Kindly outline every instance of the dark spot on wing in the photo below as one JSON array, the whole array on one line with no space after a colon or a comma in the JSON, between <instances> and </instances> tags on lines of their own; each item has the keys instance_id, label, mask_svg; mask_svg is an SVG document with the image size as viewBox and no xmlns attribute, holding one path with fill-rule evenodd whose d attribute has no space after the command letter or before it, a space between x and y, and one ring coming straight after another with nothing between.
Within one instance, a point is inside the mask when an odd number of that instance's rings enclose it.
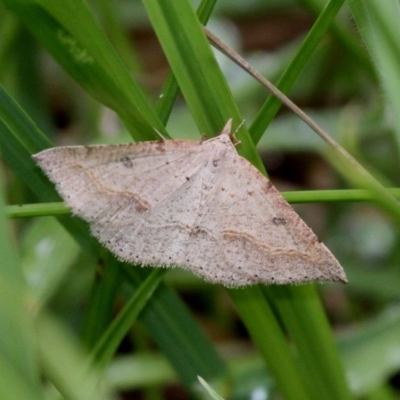
<instances>
[{"instance_id":1,"label":"dark spot on wing","mask_svg":"<svg viewBox=\"0 0 400 400\"><path fill-rule=\"evenodd\" d=\"M122 158L121 156L120 162L125 166L123 167L130 168L134 165L133 164L130 158L128 157L130 156L123 156Z\"/></svg>"},{"instance_id":2,"label":"dark spot on wing","mask_svg":"<svg viewBox=\"0 0 400 400\"><path fill-rule=\"evenodd\" d=\"M274 217L272 220L273 224L277 226L284 225L286 225L286 220L284 218L280 218Z\"/></svg>"},{"instance_id":3,"label":"dark spot on wing","mask_svg":"<svg viewBox=\"0 0 400 400\"><path fill-rule=\"evenodd\" d=\"M161 141L157 142L156 150L160 152L165 152L165 141Z\"/></svg>"},{"instance_id":4,"label":"dark spot on wing","mask_svg":"<svg viewBox=\"0 0 400 400\"><path fill-rule=\"evenodd\" d=\"M264 192L264 193L268 195L269 193L269 189L273 186L271 182L270 181L266 181L262 188L262 189Z\"/></svg>"}]
</instances>

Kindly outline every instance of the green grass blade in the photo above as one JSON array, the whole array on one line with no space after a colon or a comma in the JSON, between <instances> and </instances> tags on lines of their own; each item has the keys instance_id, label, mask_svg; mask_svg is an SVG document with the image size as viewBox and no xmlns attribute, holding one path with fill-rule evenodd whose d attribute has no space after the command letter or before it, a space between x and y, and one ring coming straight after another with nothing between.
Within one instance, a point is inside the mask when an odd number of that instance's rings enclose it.
<instances>
[{"instance_id":1,"label":"green grass blade","mask_svg":"<svg viewBox=\"0 0 400 400\"><path fill-rule=\"evenodd\" d=\"M384 0L379 2L352 0L349 3L360 32L367 48L370 53L372 58L376 65L376 69L382 85L392 109L397 111L400 107L400 99L399 95L400 87L400 72L398 66L400 62L400 46L397 39L400 34L399 24L400 12L398 1ZM394 112L393 117L396 122L394 124L398 146L400 147L400 117L398 112Z\"/></svg>"},{"instance_id":2,"label":"green grass blade","mask_svg":"<svg viewBox=\"0 0 400 400\"><path fill-rule=\"evenodd\" d=\"M11 239L11 234L5 214L5 208L2 171L0 169L0 249L1 253L0 266L0 323L1 327L0 344L0 398L18 398L23 395L30 399L40 399L40 375L36 351L35 334L30 313L25 280L20 267L15 246Z\"/></svg>"},{"instance_id":3,"label":"green grass blade","mask_svg":"<svg viewBox=\"0 0 400 400\"><path fill-rule=\"evenodd\" d=\"M17 218L54 216L61 215L67 215L71 213L71 209L61 202L55 202L51 203L28 204L20 205L10 205L6 207L6 213L9 218Z\"/></svg>"},{"instance_id":4,"label":"green grass blade","mask_svg":"<svg viewBox=\"0 0 400 400\"><path fill-rule=\"evenodd\" d=\"M290 399L312 399L312 387L307 385L307 380L303 377L291 351L287 344L287 341L282 331L270 306L263 295L262 291L260 287L253 287L249 288L229 290L230 295L255 344L266 361L268 368L276 379L277 384L285 398Z\"/></svg>"},{"instance_id":5,"label":"green grass blade","mask_svg":"<svg viewBox=\"0 0 400 400\"><path fill-rule=\"evenodd\" d=\"M21 235L20 245L21 263L29 288L30 295L35 299L37 309L39 310L50 301L64 283L69 271L81 254L81 248L66 230L59 224L55 218L47 218L36 219L29 224Z\"/></svg>"},{"instance_id":6,"label":"green grass blade","mask_svg":"<svg viewBox=\"0 0 400 400\"><path fill-rule=\"evenodd\" d=\"M154 269L148 276L140 286L138 290L125 305L114 321L109 325L107 329L98 341L92 351L93 358L96 360L96 365L104 368L111 360L111 359L125 335L127 334L133 323L137 318L139 314L146 305L149 298L151 298L158 285L160 284L161 278L166 271L162 269ZM126 266L126 268L131 268L131 266Z\"/></svg>"},{"instance_id":7,"label":"green grass blade","mask_svg":"<svg viewBox=\"0 0 400 400\"><path fill-rule=\"evenodd\" d=\"M18 263L18 259L15 246L12 242L9 227L9 222L6 217L5 195L3 183L3 171L0 169L0 253L2 255L0 262L0 269L1 279L12 282L15 281L20 286L24 287L24 277Z\"/></svg>"},{"instance_id":8,"label":"green grass blade","mask_svg":"<svg viewBox=\"0 0 400 400\"><path fill-rule=\"evenodd\" d=\"M183 302L179 301L178 296L168 286L161 282L156 291L156 295L149 300L149 306L142 311L139 318L148 330L152 333L152 337L172 364L189 390L193 390L193 385L196 385L198 375L208 380L220 378L227 374L226 366L214 347L209 345L209 340ZM149 269L133 268L126 266L125 271L126 277L135 289L149 274Z\"/></svg>"},{"instance_id":9,"label":"green grass blade","mask_svg":"<svg viewBox=\"0 0 400 400\"><path fill-rule=\"evenodd\" d=\"M167 78L163 87L161 91L161 95L157 104L156 107L157 112L162 122L166 124L176 99L179 92L179 87L174 75L170 73ZM198 18L204 26L210 17L216 3L216 0L202 0L197 11Z\"/></svg>"},{"instance_id":10,"label":"green grass blade","mask_svg":"<svg viewBox=\"0 0 400 400\"><path fill-rule=\"evenodd\" d=\"M39 342L39 353L45 377L50 380L64 398L68 399L83 400L91 400L96 399L103 400L110 399L107 387L107 383L96 369L90 369L87 360L87 356L76 339L66 327L50 316L46 314L41 314L37 318L35 323Z\"/></svg>"},{"instance_id":11,"label":"green grass blade","mask_svg":"<svg viewBox=\"0 0 400 400\"><path fill-rule=\"evenodd\" d=\"M283 285L278 285L264 289L268 296L276 306L290 336L296 344L296 347L303 365L309 376L313 376L312 385L313 398L336 399L351 399L352 397L344 377L344 370L330 326L321 303L315 300L318 298L315 285L301 285L294 287Z\"/></svg>"},{"instance_id":12,"label":"green grass blade","mask_svg":"<svg viewBox=\"0 0 400 400\"><path fill-rule=\"evenodd\" d=\"M84 2L80 0L66 0L61 3L47 0L5 0L4 3L20 18L51 54L80 85L99 101L116 111L136 140L157 139L157 134L153 128L154 127L163 134L167 135L155 112L140 88L130 76L124 64L101 31L92 14Z\"/></svg>"},{"instance_id":13,"label":"green grass blade","mask_svg":"<svg viewBox=\"0 0 400 400\"><path fill-rule=\"evenodd\" d=\"M82 340L88 349L92 349L95 344L110 324L113 318L113 314L115 303L122 280L121 271L121 264L110 252L105 249L101 249L99 257L99 262L96 269L96 274L88 301L83 322L81 336ZM101 314L97 310L102 310Z\"/></svg>"},{"instance_id":14,"label":"green grass blade","mask_svg":"<svg viewBox=\"0 0 400 400\"><path fill-rule=\"evenodd\" d=\"M345 0L331 0L323 10L310 30L296 54L286 68L276 85L283 93L288 94L306 65L310 59L316 48L321 41L332 24L336 16L343 4ZM280 102L274 95L269 95L267 99L261 108L249 129L254 143L258 143L267 127L275 116L281 106Z\"/></svg>"},{"instance_id":15,"label":"green grass blade","mask_svg":"<svg viewBox=\"0 0 400 400\"><path fill-rule=\"evenodd\" d=\"M13 368L13 366L6 362L6 360L0 353L0 398L5 399L18 399L35 400L39 400L43 399L40 392L32 390L32 387L28 383L25 377L21 375L20 371Z\"/></svg>"},{"instance_id":16,"label":"green grass blade","mask_svg":"<svg viewBox=\"0 0 400 400\"><path fill-rule=\"evenodd\" d=\"M128 33L124 31L124 26L120 22L115 3L112 3L107 0L100 0L92 5L97 7L101 17L101 21L107 36L130 72L133 72L136 76L142 69L138 54L136 54L131 42L130 42Z\"/></svg>"},{"instance_id":17,"label":"green grass blade","mask_svg":"<svg viewBox=\"0 0 400 400\"><path fill-rule=\"evenodd\" d=\"M363 321L357 329L350 330L339 337L338 345L341 351L346 369L353 392L357 397L367 396L370 391L386 383L387 376L391 376L396 374L400 367L400 359L396 356L400 345L400 311L397 305L390 306L381 313L373 318Z\"/></svg>"},{"instance_id":18,"label":"green grass blade","mask_svg":"<svg viewBox=\"0 0 400 400\"><path fill-rule=\"evenodd\" d=\"M387 188L373 175L363 166L356 161L347 151L341 148L330 149L324 152L324 156L326 159L344 178L355 186L369 190L375 202L381 206L387 213L400 222L400 204Z\"/></svg>"},{"instance_id":19,"label":"green grass blade","mask_svg":"<svg viewBox=\"0 0 400 400\"><path fill-rule=\"evenodd\" d=\"M368 55L366 49L360 46L359 39L349 27L346 23L348 20L339 15L337 19L332 23L329 29L329 34L331 34L334 39L343 49L349 53L356 64L360 66L363 71L365 71L372 81L376 81L376 72ZM300 1L317 17L325 8L330 7L331 2L327 4L326 0L302 0ZM347 9L346 7L343 14L347 13Z\"/></svg>"},{"instance_id":20,"label":"green grass blade","mask_svg":"<svg viewBox=\"0 0 400 400\"><path fill-rule=\"evenodd\" d=\"M338 190L325 190L289 191L281 192L281 195L291 204L324 203L353 202L372 202L374 198L370 191L362 189L342 189ZM7 218L20 218L44 216L68 215L72 212L64 203L58 202L53 203L28 204L20 205L10 205L5 208ZM400 188L389 188L388 190L396 199L400 200Z\"/></svg>"}]
</instances>

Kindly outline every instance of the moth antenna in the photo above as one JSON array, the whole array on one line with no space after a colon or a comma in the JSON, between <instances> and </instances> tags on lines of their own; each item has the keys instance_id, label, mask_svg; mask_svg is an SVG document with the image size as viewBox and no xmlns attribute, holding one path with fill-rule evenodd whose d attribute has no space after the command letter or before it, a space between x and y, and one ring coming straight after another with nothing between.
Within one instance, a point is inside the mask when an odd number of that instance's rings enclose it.
<instances>
[{"instance_id":1,"label":"moth antenna","mask_svg":"<svg viewBox=\"0 0 400 400\"><path fill-rule=\"evenodd\" d=\"M245 123L245 119L242 120L242 121L233 133L232 135L236 135L236 134L241 128L244 124Z\"/></svg>"},{"instance_id":2,"label":"moth antenna","mask_svg":"<svg viewBox=\"0 0 400 400\"><path fill-rule=\"evenodd\" d=\"M235 147L239 145L241 142L237 137L236 135L237 133L244 124L245 122L244 118L241 123L239 125L234 132L229 134L232 142Z\"/></svg>"}]
</instances>

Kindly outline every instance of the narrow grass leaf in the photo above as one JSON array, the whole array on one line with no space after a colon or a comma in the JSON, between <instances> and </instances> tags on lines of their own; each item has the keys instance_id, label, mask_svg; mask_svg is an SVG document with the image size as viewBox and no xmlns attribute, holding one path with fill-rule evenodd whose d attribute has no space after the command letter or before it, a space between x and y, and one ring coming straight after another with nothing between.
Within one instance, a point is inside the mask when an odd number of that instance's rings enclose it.
<instances>
[{"instance_id":1,"label":"narrow grass leaf","mask_svg":"<svg viewBox=\"0 0 400 400\"><path fill-rule=\"evenodd\" d=\"M179 91L179 87L175 77L171 71L162 88L160 97L156 105L156 109L159 116L162 121L165 125L167 121L174 105ZM198 8L197 13L199 19L201 23L205 25L210 17L216 3L216 0L202 0Z\"/></svg>"},{"instance_id":2,"label":"narrow grass leaf","mask_svg":"<svg viewBox=\"0 0 400 400\"><path fill-rule=\"evenodd\" d=\"M302 375L292 353L289 348L285 337L269 304L267 303L260 287L252 287L238 290L229 290L232 299L255 344L266 361L268 368L273 375L283 395L288 399L313 399L312 392L312 387L307 384L308 381Z\"/></svg>"},{"instance_id":3,"label":"narrow grass leaf","mask_svg":"<svg viewBox=\"0 0 400 400\"><path fill-rule=\"evenodd\" d=\"M323 308L320 302L314 301L317 297L315 285L301 285L293 287L282 285L268 288L268 295L275 304L287 329L290 336L296 344L297 351L307 374L314 377L312 385L313 398L336 399L352 399L345 377L344 370L333 335Z\"/></svg>"},{"instance_id":4,"label":"narrow grass leaf","mask_svg":"<svg viewBox=\"0 0 400 400\"><path fill-rule=\"evenodd\" d=\"M88 357L68 329L52 317L43 313L36 320L36 326L39 343L39 353L45 377L50 380L64 398L78 400L91 400L95 399L102 400L111 399L107 385L103 377L93 368L89 368Z\"/></svg>"},{"instance_id":5,"label":"narrow grass leaf","mask_svg":"<svg viewBox=\"0 0 400 400\"><path fill-rule=\"evenodd\" d=\"M86 4L80 0L66 0L61 3L47 0L4 0L5 4L20 18L51 54L80 85L99 101L116 111L136 140L154 139L159 138L153 127L167 136L164 126L160 122L143 92L130 75L124 64L103 34Z\"/></svg>"},{"instance_id":6,"label":"narrow grass leaf","mask_svg":"<svg viewBox=\"0 0 400 400\"><path fill-rule=\"evenodd\" d=\"M286 94L289 93L294 84L297 80L306 65L309 61L315 50L333 23L336 16L343 4L345 0L331 0L320 14L313 26L309 31L303 42L295 55L277 82L276 87ZM271 94L260 109L249 130L254 143L258 143L261 137L276 114L281 106L280 102L276 97Z\"/></svg>"},{"instance_id":7,"label":"narrow grass leaf","mask_svg":"<svg viewBox=\"0 0 400 400\"><path fill-rule=\"evenodd\" d=\"M359 30L375 64L383 88L393 111L393 116L395 123L393 124L396 134L398 148L400 145L400 117L397 111L400 107L400 72L398 66L400 62L400 46L398 42L400 31L398 22L400 17L400 10L398 1L387 0L383 0L379 2L369 1L351 0L349 3Z\"/></svg>"},{"instance_id":8,"label":"narrow grass leaf","mask_svg":"<svg viewBox=\"0 0 400 400\"><path fill-rule=\"evenodd\" d=\"M36 355L35 333L28 307L27 289L17 255L15 245L12 241L8 222L5 215L5 208L2 171L0 169L0 249L2 256L0 262L0 323L1 327L0 344L0 384L1 388L0 393L7 394L2 398L18 398L18 395L25 392L32 399L40 398L40 378L38 362Z\"/></svg>"},{"instance_id":9,"label":"narrow grass leaf","mask_svg":"<svg viewBox=\"0 0 400 400\"><path fill-rule=\"evenodd\" d=\"M66 276L81 252L81 247L76 243L68 232L53 218L42 218L36 220L26 228L22 234L20 247L21 259L21 265L25 274L30 293L35 299L37 309L41 309L52 297L57 291L63 283Z\"/></svg>"},{"instance_id":10,"label":"narrow grass leaf","mask_svg":"<svg viewBox=\"0 0 400 400\"><path fill-rule=\"evenodd\" d=\"M0 399L14 399L35 400L39 400L44 399L40 391L34 390L33 391L31 387L28 382L18 369L15 369L13 365L10 363L0 354Z\"/></svg>"},{"instance_id":11,"label":"narrow grass leaf","mask_svg":"<svg viewBox=\"0 0 400 400\"><path fill-rule=\"evenodd\" d=\"M149 300L160 283L162 275L166 272L161 269L156 269L151 272L128 302L125 305L118 315L99 339L92 351L93 358L96 360L96 364L104 368L110 361L118 346L133 324Z\"/></svg>"},{"instance_id":12,"label":"narrow grass leaf","mask_svg":"<svg viewBox=\"0 0 400 400\"><path fill-rule=\"evenodd\" d=\"M121 271L121 264L108 250L101 248L96 270L96 274L88 301L83 322L81 337L87 348L91 350L103 333L109 326L113 318L113 314L116 300L122 280ZM102 310L101 314L97 310Z\"/></svg>"},{"instance_id":13,"label":"narrow grass leaf","mask_svg":"<svg viewBox=\"0 0 400 400\"><path fill-rule=\"evenodd\" d=\"M222 378L227 374L226 365L214 347L210 346L208 338L183 302L179 301L176 293L161 281L154 295L149 301L149 306L144 309L138 318L151 333L152 337L177 371L186 387L191 391L197 382L197 376L200 375L208 380ZM127 265L125 269L126 278L135 289L150 273L149 269L133 268ZM128 296L132 296L129 291Z\"/></svg>"},{"instance_id":14,"label":"narrow grass leaf","mask_svg":"<svg viewBox=\"0 0 400 400\"><path fill-rule=\"evenodd\" d=\"M363 189L330 189L328 190L314 190L300 191L302 190L280 192L287 202L291 204L324 203L353 202L372 202L374 198L370 191ZM71 211L64 203L58 202L53 203L14 205L8 205L5 209L7 218L20 218L46 216L68 215ZM389 188L387 189L396 199L400 200L400 188Z\"/></svg>"},{"instance_id":15,"label":"narrow grass leaf","mask_svg":"<svg viewBox=\"0 0 400 400\"><path fill-rule=\"evenodd\" d=\"M370 320L360 324L354 329L343 335L339 339L339 345L350 384L355 395L359 397L367 396L370 391L379 386L384 384L387 380L388 376L392 376L400 369L400 358L398 357L400 346L400 310L398 306L392 306L383 311L380 315Z\"/></svg>"}]
</instances>

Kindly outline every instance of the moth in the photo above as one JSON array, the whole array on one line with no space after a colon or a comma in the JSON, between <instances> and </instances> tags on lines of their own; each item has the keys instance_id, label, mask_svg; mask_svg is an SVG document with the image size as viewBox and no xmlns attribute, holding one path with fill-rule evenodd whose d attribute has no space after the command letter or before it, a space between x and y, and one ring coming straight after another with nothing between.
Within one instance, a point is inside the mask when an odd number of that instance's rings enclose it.
<instances>
[{"instance_id":1,"label":"moth","mask_svg":"<svg viewBox=\"0 0 400 400\"><path fill-rule=\"evenodd\" d=\"M347 282L345 272L334 256L301 219L270 182L251 164L237 153L230 136L232 120L230 120L219 135L212 139L200 142L194 141L168 140L116 145L59 147L46 150L33 156L36 161L56 187L61 196L72 211L90 224L92 234L121 260L137 265L167 267L183 267L210 282L236 287L258 283L271 284L297 284L315 281L332 281Z\"/></svg>"}]
</instances>

